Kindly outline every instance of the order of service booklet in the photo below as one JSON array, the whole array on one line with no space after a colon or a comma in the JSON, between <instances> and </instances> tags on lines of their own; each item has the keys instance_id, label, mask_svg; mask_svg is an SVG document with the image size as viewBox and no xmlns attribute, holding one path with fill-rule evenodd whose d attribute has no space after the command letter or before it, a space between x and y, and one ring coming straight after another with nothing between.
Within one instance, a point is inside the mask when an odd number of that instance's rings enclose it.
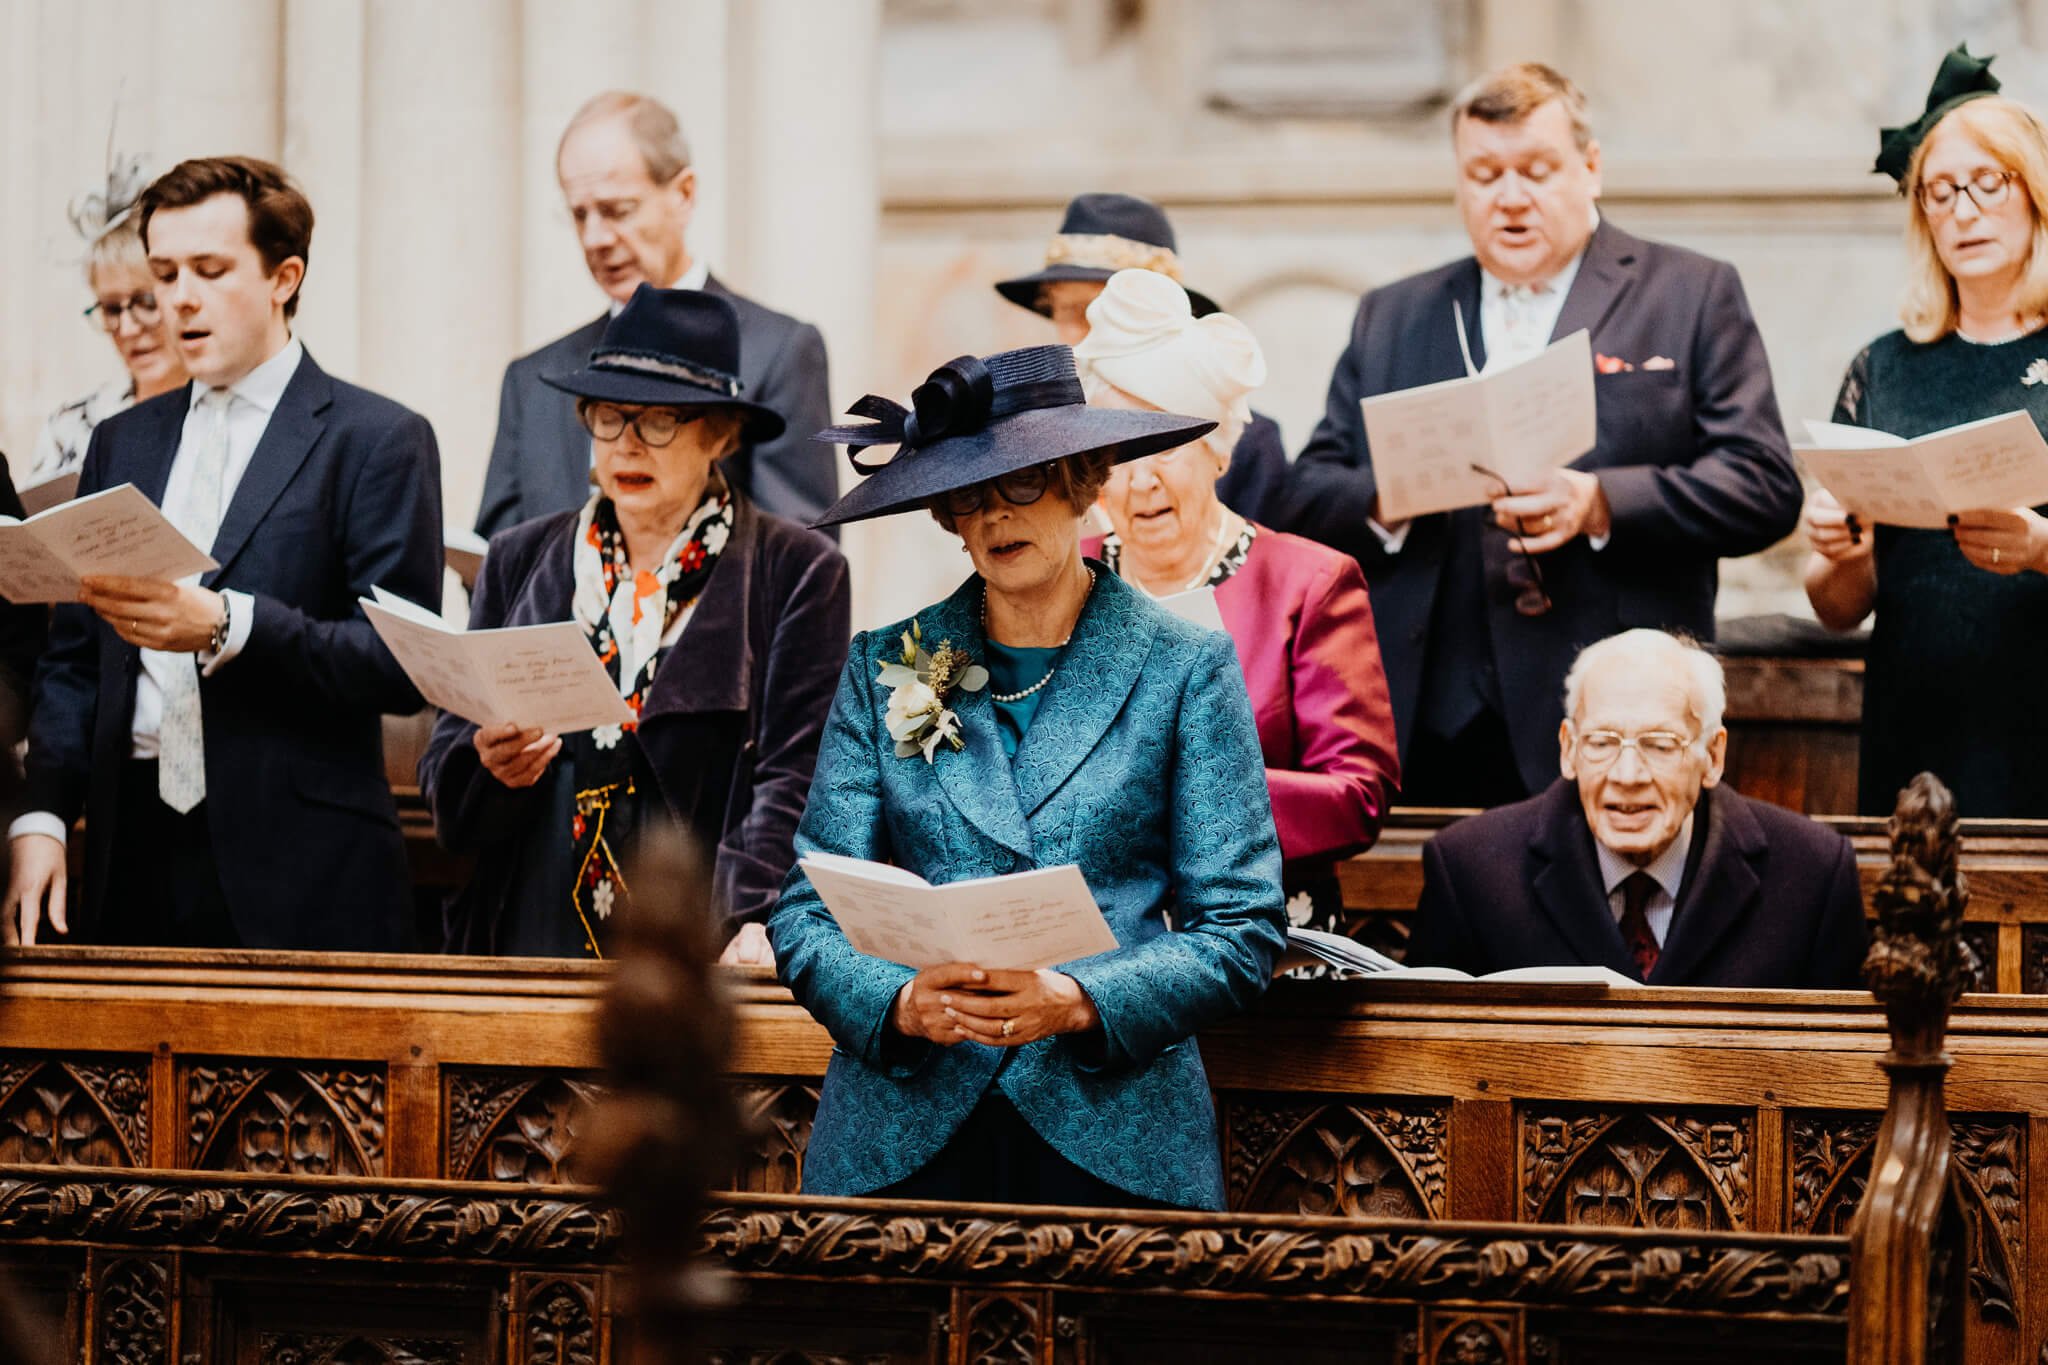
<instances>
[{"instance_id":1,"label":"order of service booklet","mask_svg":"<svg viewBox=\"0 0 2048 1365\"><path fill-rule=\"evenodd\" d=\"M1949 515L1978 509L2028 507L2048 502L2048 445L2032 417L2025 411L2014 411L1936 431L1908 440L1880 431L1813 419L1806 422L1809 441L1793 446L1816 480L1864 522L1927 529L1943 529Z\"/></svg>"},{"instance_id":2,"label":"order of service booklet","mask_svg":"<svg viewBox=\"0 0 2048 1365\"><path fill-rule=\"evenodd\" d=\"M379 587L372 598L359 599L372 626L428 702L484 727L511 722L556 735L633 721L634 716L590 646L581 626L571 621L466 632L432 613Z\"/></svg>"},{"instance_id":3,"label":"order of service booklet","mask_svg":"<svg viewBox=\"0 0 2048 1365\"><path fill-rule=\"evenodd\" d=\"M183 535L134 484L124 484L53 506L23 521L0 517L0 596L18 604L78 601L81 578L88 575L116 575L170 582L219 567L213 558Z\"/></svg>"},{"instance_id":4,"label":"order of service booklet","mask_svg":"<svg viewBox=\"0 0 2048 1365\"><path fill-rule=\"evenodd\" d=\"M1503 983L1546 984L1612 987L1640 987L1645 984L1602 966L1566 965L1536 966L1506 970L1477 977L1453 967L1406 967L1364 945L1335 933L1293 926L1288 931L1289 948L1281 963L1283 969L1319 962L1373 979L1396 981L1420 980Z\"/></svg>"},{"instance_id":5,"label":"order of service booklet","mask_svg":"<svg viewBox=\"0 0 2048 1365\"><path fill-rule=\"evenodd\" d=\"M1118 944L1076 865L1067 865L936 885L900 867L828 853L814 853L798 860L852 947L863 953L919 969L958 961L1001 970L1034 970L1113 950Z\"/></svg>"}]
</instances>

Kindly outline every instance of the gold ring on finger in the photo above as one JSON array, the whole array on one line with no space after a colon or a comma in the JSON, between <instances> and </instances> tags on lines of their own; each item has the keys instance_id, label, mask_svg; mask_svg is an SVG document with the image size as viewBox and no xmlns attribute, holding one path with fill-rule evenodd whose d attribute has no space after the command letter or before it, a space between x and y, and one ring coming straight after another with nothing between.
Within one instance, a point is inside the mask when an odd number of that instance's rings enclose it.
<instances>
[{"instance_id":1,"label":"gold ring on finger","mask_svg":"<svg viewBox=\"0 0 2048 1365\"><path fill-rule=\"evenodd\" d=\"M1992 558L1994 566L1998 565L2001 561L2001 551L1998 547L1994 547Z\"/></svg>"},{"instance_id":2,"label":"gold ring on finger","mask_svg":"<svg viewBox=\"0 0 2048 1365\"><path fill-rule=\"evenodd\" d=\"M1002 1024L1001 1035L1006 1039L1012 1036L1015 1022L1014 1019L1005 1019Z\"/></svg>"}]
</instances>

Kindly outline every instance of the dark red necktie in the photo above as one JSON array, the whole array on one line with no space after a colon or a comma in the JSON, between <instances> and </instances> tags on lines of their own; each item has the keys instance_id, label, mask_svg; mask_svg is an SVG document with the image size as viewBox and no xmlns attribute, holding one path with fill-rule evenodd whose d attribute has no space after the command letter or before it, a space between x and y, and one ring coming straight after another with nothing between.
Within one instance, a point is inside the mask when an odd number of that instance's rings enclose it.
<instances>
[{"instance_id":1,"label":"dark red necktie","mask_svg":"<svg viewBox=\"0 0 2048 1365\"><path fill-rule=\"evenodd\" d=\"M1646 906L1658 887L1655 881L1648 873L1637 871L1622 882L1623 908L1619 926L1623 938L1636 965L1638 977L1646 982L1659 958L1659 945L1647 919Z\"/></svg>"}]
</instances>

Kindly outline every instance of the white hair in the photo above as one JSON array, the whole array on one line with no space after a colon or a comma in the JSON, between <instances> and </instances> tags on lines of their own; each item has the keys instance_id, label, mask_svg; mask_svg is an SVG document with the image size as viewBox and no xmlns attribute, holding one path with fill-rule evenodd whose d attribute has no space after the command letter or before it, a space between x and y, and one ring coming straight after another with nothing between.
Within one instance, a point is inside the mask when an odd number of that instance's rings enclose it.
<instances>
[{"instance_id":1,"label":"white hair","mask_svg":"<svg viewBox=\"0 0 2048 1365\"><path fill-rule=\"evenodd\" d=\"M1691 639L1654 629L1633 628L1589 645L1578 654L1566 676L1564 703L1566 719L1576 726L1586 679L1598 670L1614 664L1684 678L1689 709L1700 727L1695 747L1704 752L1713 735L1722 728L1726 704L1726 687L1722 666L1714 656Z\"/></svg>"}]
</instances>

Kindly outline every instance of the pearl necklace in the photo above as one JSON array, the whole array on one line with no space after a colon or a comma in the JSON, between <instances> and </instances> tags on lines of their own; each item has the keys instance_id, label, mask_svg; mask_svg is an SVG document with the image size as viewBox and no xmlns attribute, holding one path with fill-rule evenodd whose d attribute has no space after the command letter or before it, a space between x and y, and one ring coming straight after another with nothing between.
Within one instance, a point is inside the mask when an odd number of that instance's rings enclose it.
<instances>
[{"instance_id":1,"label":"pearl necklace","mask_svg":"<svg viewBox=\"0 0 2048 1365\"><path fill-rule=\"evenodd\" d=\"M1058 671L1058 665L1049 665L1044 677L1029 687L1014 693L997 692L991 688L990 695L994 701L1008 704L1018 702L1035 694L1048 685ZM988 633L988 602L987 589L985 584L981 615L985 638ZM1089 576L1088 594L1084 594L1084 603L1095 585L1096 575L1092 568L1088 570ZM1071 638L1071 634L1057 646L1063 648Z\"/></svg>"}]
</instances>

